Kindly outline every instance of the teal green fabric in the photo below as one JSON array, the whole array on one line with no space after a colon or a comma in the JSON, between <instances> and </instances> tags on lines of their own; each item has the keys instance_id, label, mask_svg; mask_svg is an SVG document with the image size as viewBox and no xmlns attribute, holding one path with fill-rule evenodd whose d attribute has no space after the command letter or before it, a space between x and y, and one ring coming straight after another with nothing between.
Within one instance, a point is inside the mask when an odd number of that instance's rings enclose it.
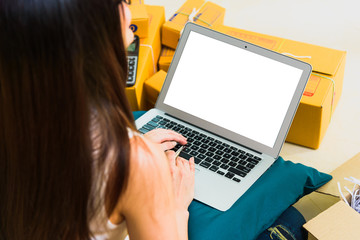
<instances>
[{"instance_id":1,"label":"teal green fabric","mask_svg":"<svg viewBox=\"0 0 360 240\"><path fill-rule=\"evenodd\" d=\"M290 161L286 161L280 156L275 162L249 190L226 212L222 212L194 200L191 204L189 208L190 215L189 220L189 240L202 240L223 239L230 240L234 239L239 240L248 240L255 239L259 234L270 226L281 214L285 210L303 196L312 192L332 179L330 175L320 172L313 168L300 164L295 164Z\"/></svg>"},{"instance_id":2,"label":"teal green fabric","mask_svg":"<svg viewBox=\"0 0 360 240\"><path fill-rule=\"evenodd\" d=\"M147 112L145 111L134 111L133 114L135 120L140 117L145 113Z\"/></svg>"},{"instance_id":3,"label":"teal green fabric","mask_svg":"<svg viewBox=\"0 0 360 240\"><path fill-rule=\"evenodd\" d=\"M331 180L332 176L320 172L313 168L300 164L295 164L290 161L286 161L280 156L271 167L261 177L228 211L222 212L194 200L189 207L190 216L189 219L189 239L192 240L236 240L248 240L255 239L260 233L266 229L290 206L303 196L310 193ZM134 113L135 120L146 112L142 111Z\"/></svg>"}]
</instances>

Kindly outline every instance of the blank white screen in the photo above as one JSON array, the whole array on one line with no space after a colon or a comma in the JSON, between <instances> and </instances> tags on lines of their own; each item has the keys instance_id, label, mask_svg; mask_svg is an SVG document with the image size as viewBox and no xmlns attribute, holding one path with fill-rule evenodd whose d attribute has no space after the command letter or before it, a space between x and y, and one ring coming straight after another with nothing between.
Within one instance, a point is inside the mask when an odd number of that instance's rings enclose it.
<instances>
[{"instance_id":1,"label":"blank white screen","mask_svg":"<svg viewBox=\"0 0 360 240\"><path fill-rule=\"evenodd\" d=\"M259 55L243 49L191 31L163 103L178 109L217 125L267 146L273 147L279 132L297 85L302 74L302 70Z\"/></svg>"}]
</instances>

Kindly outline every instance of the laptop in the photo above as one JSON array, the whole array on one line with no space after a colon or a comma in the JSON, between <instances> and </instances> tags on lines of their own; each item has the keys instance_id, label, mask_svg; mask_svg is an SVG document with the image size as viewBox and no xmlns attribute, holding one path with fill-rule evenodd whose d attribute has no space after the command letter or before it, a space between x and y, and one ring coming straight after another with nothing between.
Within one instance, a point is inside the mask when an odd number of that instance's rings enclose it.
<instances>
[{"instance_id":1,"label":"laptop","mask_svg":"<svg viewBox=\"0 0 360 240\"><path fill-rule=\"evenodd\" d=\"M155 106L136 121L136 127L142 134L157 128L171 129L187 137L189 143L179 155L187 159L194 155L196 165L195 182L195 199L216 209L226 211L234 204L275 161L278 157L312 69L311 65L238 39L192 23L187 23L183 31L163 85Z\"/></svg>"}]
</instances>

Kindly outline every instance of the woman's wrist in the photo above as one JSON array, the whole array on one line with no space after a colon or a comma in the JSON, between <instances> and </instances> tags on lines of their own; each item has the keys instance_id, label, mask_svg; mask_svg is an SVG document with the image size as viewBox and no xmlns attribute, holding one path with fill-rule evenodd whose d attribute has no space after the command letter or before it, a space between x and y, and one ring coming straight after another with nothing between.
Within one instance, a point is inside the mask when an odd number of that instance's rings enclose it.
<instances>
[{"instance_id":1,"label":"woman's wrist","mask_svg":"<svg viewBox=\"0 0 360 240\"><path fill-rule=\"evenodd\" d=\"M183 208L179 208L176 210L176 214L178 218L179 217L187 219L189 218L189 211L187 209Z\"/></svg>"},{"instance_id":2,"label":"woman's wrist","mask_svg":"<svg viewBox=\"0 0 360 240\"><path fill-rule=\"evenodd\" d=\"M189 213L187 209L183 209L177 209L176 212L176 216L178 228L178 231L179 239L183 240L184 239L188 239L188 225Z\"/></svg>"}]
</instances>

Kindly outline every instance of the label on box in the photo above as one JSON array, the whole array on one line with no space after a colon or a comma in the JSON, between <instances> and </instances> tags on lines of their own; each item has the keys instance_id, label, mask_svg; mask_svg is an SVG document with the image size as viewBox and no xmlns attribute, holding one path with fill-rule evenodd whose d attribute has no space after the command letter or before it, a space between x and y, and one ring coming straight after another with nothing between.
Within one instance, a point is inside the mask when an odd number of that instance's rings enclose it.
<instances>
[{"instance_id":1,"label":"label on box","mask_svg":"<svg viewBox=\"0 0 360 240\"><path fill-rule=\"evenodd\" d=\"M316 91L317 88L320 82L321 78L322 77L311 75L310 76L310 77L304 91L303 95L306 96L312 97Z\"/></svg>"},{"instance_id":2,"label":"label on box","mask_svg":"<svg viewBox=\"0 0 360 240\"><path fill-rule=\"evenodd\" d=\"M137 25L133 24L132 25L131 23L130 28L132 31L132 32L136 33L137 29L138 29Z\"/></svg>"}]
</instances>

